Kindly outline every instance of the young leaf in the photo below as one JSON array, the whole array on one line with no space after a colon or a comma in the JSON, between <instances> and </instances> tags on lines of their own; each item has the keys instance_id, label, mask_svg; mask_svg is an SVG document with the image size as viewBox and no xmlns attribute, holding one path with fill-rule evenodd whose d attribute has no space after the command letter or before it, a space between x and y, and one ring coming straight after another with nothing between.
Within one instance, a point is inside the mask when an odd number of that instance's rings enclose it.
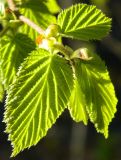
<instances>
[{"instance_id":1,"label":"young leaf","mask_svg":"<svg viewBox=\"0 0 121 160\"><path fill-rule=\"evenodd\" d=\"M80 86L83 84L80 85L79 83L80 83L76 77L75 82L74 88L71 94L69 105L69 107L68 107L70 111L70 113L73 119L77 122L83 121L85 125L86 123L87 125L88 119L88 114L86 108L86 104L84 94Z\"/></svg>"},{"instance_id":2,"label":"young leaf","mask_svg":"<svg viewBox=\"0 0 121 160\"><path fill-rule=\"evenodd\" d=\"M36 24L44 29L45 29L49 26L48 25L56 22L56 20L55 16L52 15L49 11L46 5L42 2L38 0L33 0L35 1L31 0L33 1L29 1L22 4L21 7L20 11L21 13L22 14L28 18ZM26 24L25 24L21 26L20 29L21 32L26 34L34 40L35 40L36 36L37 38L38 33L32 28Z\"/></svg>"},{"instance_id":3,"label":"young leaf","mask_svg":"<svg viewBox=\"0 0 121 160\"><path fill-rule=\"evenodd\" d=\"M94 6L89 5L85 4L76 4L67 9L64 10L59 14L58 19L58 26L59 24L61 28L61 32L60 34L65 37L75 38L76 39L83 40L100 39L107 35L110 30L111 26L111 19L107 17L98 9Z\"/></svg>"},{"instance_id":4,"label":"young leaf","mask_svg":"<svg viewBox=\"0 0 121 160\"><path fill-rule=\"evenodd\" d=\"M90 54L91 57L93 57L93 59L88 61L78 60L76 61L75 66L75 74L77 78L79 87L85 96L86 105L86 109L89 115L91 122L93 122L98 132L99 132L103 133L106 138L108 137L108 128L109 124L114 116L114 115L116 111L117 98L116 98L113 85L108 74L108 72L104 64L100 58L96 55L94 54ZM81 96L83 95L78 95L78 100L80 97L80 103L81 101L84 109L85 105L82 100L84 97ZM75 120L76 118L80 112L76 112L77 115L75 116ZM74 107L76 106L72 106L70 107ZM80 110L81 112L81 107Z\"/></svg>"},{"instance_id":5,"label":"young leaf","mask_svg":"<svg viewBox=\"0 0 121 160\"><path fill-rule=\"evenodd\" d=\"M0 55L0 59L1 75L2 75L1 79L4 83L5 90L6 89L7 89L9 85L10 84L14 81L16 74L17 71L21 63L28 55L28 53L35 49L35 43L29 38L25 35L23 34L16 34L15 37L11 37L5 36L1 41Z\"/></svg>"},{"instance_id":6,"label":"young leaf","mask_svg":"<svg viewBox=\"0 0 121 160\"><path fill-rule=\"evenodd\" d=\"M66 107L70 96L73 85L73 81L72 70L68 64L66 60L54 54L51 54L47 51L43 49L38 49L40 50L33 51L23 64L19 72L16 80L8 92L8 95L6 104L5 121L7 124L6 132L9 132L9 137L12 142L13 148L14 148L12 156L14 156L24 149L33 145L36 145L41 138L46 135L48 130Z\"/></svg>"}]
</instances>

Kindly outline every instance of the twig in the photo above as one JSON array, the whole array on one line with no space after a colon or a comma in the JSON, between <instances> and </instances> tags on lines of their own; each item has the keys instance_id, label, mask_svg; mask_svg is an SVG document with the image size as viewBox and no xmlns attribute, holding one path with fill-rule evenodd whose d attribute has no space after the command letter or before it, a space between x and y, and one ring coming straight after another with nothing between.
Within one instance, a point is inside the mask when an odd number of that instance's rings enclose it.
<instances>
[{"instance_id":1,"label":"twig","mask_svg":"<svg viewBox=\"0 0 121 160\"><path fill-rule=\"evenodd\" d=\"M20 15L19 18L21 21L27 24L34 29L40 34L43 34L44 32L44 30L37 25L29 19L22 15Z\"/></svg>"},{"instance_id":2,"label":"twig","mask_svg":"<svg viewBox=\"0 0 121 160\"><path fill-rule=\"evenodd\" d=\"M16 7L13 1L14 0L7 0L8 5L11 10L14 11L16 10Z\"/></svg>"},{"instance_id":3,"label":"twig","mask_svg":"<svg viewBox=\"0 0 121 160\"><path fill-rule=\"evenodd\" d=\"M26 17L22 15L18 15L20 14L20 12L17 16L19 20L20 20L31 27L35 30L40 34L43 34L44 32L44 30L37 25L29 19ZM16 6L13 0L7 0L9 8L14 12L16 11ZM17 11L17 13L18 13L18 12ZM15 14L16 14L16 13L15 12Z\"/></svg>"}]
</instances>

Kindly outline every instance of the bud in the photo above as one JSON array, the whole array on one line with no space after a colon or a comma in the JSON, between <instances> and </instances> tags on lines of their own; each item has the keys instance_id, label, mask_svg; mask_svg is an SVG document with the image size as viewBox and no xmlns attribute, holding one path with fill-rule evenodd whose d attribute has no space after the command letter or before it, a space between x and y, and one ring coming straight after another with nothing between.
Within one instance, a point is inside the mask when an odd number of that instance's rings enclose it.
<instances>
[{"instance_id":1,"label":"bud","mask_svg":"<svg viewBox=\"0 0 121 160\"><path fill-rule=\"evenodd\" d=\"M92 58L93 57L89 57L88 54L88 49L86 48L80 48L78 49L74 52L73 53L71 57L71 59L78 58L84 60L91 60Z\"/></svg>"},{"instance_id":2,"label":"bud","mask_svg":"<svg viewBox=\"0 0 121 160\"><path fill-rule=\"evenodd\" d=\"M51 52L52 50L53 52L53 45L57 42L55 38L53 37L49 38L48 39L46 38L42 39L42 41L39 45L39 48L43 48Z\"/></svg>"},{"instance_id":3,"label":"bud","mask_svg":"<svg viewBox=\"0 0 121 160\"><path fill-rule=\"evenodd\" d=\"M58 37L60 31L60 27L58 26L59 25L54 24L50 25L46 30L45 33L45 37L49 38L52 37L56 37L54 38Z\"/></svg>"}]
</instances>

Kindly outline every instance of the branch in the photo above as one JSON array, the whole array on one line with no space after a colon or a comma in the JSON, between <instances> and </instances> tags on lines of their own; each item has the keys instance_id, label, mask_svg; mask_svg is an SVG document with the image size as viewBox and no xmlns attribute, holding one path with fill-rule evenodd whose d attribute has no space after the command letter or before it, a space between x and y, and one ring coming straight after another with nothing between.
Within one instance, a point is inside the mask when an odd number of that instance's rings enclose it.
<instances>
[{"instance_id":1,"label":"branch","mask_svg":"<svg viewBox=\"0 0 121 160\"><path fill-rule=\"evenodd\" d=\"M20 20L28 25L34 29L40 34L43 34L44 32L44 30L37 25L29 19L22 15L20 15L19 18Z\"/></svg>"},{"instance_id":2,"label":"branch","mask_svg":"<svg viewBox=\"0 0 121 160\"><path fill-rule=\"evenodd\" d=\"M20 20L31 27L35 30L40 34L43 34L44 32L44 30L37 25L29 19L22 15L20 15L20 12L18 16L17 14L18 19ZM17 10L16 7L16 6L13 0L7 0L8 5L10 9L14 12ZM15 12L15 14L16 14L16 13Z\"/></svg>"},{"instance_id":3,"label":"branch","mask_svg":"<svg viewBox=\"0 0 121 160\"><path fill-rule=\"evenodd\" d=\"M11 10L14 11L16 10L16 7L13 1L14 0L7 0L8 5Z\"/></svg>"}]
</instances>

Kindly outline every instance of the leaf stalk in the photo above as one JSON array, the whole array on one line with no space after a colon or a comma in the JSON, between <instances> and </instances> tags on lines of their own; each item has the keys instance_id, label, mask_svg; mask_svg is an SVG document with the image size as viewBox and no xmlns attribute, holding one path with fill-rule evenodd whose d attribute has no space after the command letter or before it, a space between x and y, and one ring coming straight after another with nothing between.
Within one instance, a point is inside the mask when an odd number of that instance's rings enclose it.
<instances>
[{"instance_id":1,"label":"leaf stalk","mask_svg":"<svg viewBox=\"0 0 121 160\"><path fill-rule=\"evenodd\" d=\"M60 51L69 61L71 56L73 52L73 51L70 47L64 46L65 45L58 43L56 43L52 46L59 51Z\"/></svg>"}]
</instances>

